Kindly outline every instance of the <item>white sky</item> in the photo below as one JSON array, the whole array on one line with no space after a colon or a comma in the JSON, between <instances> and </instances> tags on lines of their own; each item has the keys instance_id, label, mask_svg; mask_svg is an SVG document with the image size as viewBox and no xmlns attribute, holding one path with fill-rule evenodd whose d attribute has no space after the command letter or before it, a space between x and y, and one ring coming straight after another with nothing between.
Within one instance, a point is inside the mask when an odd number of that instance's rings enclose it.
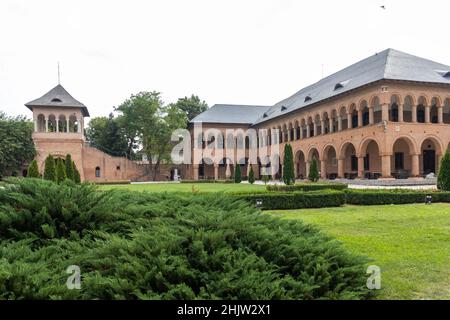
<instances>
[{"instance_id":1,"label":"white sky","mask_svg":"<svg viewBox=\"0 0 450 320\"><path fill-rule=\"evenodd\" d=\"M145 1L51 0L32 1L0 0L0 109L12 115L21 114L32 115L23 104L41 96L57 84L57 60L61 65L61 84L77 99L87 105L92 116L106 115L117 105L132 94L144 90L156 90L162 92L165 102L174 102L177 98L195 93L211 105L221 103L272 105L321 78L323 64L325 76L375 53L390 47L450 65L450 23L447 16L450 11L450 1L438 0L338 0L295 1L291 0L149 0Z\"/></svg>"}]
</instances>

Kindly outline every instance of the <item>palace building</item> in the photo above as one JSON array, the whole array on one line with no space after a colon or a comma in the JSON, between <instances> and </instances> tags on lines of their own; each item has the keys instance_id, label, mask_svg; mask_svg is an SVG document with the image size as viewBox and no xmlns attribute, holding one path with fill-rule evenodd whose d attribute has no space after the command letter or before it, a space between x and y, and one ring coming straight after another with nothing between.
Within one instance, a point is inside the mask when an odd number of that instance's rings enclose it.
<instances>
[{"instance_id":1,"label":"palace building","mask_svg":"<svg viewBox=\"0 0 450 320\"><path fill-rule=\"evenodd\" d=\"M203 135L193 137L192 153L203 152L212 141L219 146L245 150L243 157L224 157L222 161L214 162L204 158L199 161L194 161L190 171L193 179L223 179L229 176L235 165L241 165L244 175L251 164L256 173L260 172L261 159L249 163L248 144L235 142L244 137L233 137L234 144L230 146L226 138L226 129L239 129L243 131L254 128L258 133L258 148L279 145L281 162L285 143L291 144L294 155L296 175L299 179L306 177L312 160L316 159L320 165L320 174L323 179L348 178L372 179L415 178L438 172L440 160L450 143L450 66L435 62L391 49L389 49L358 62L303 89L272 106L215 105L192 120L190 129L193 133L195 125L201 124L204 133L213 128L221 131L221 141L213 141L216 138Z\"/></svg>"}]
</instances>

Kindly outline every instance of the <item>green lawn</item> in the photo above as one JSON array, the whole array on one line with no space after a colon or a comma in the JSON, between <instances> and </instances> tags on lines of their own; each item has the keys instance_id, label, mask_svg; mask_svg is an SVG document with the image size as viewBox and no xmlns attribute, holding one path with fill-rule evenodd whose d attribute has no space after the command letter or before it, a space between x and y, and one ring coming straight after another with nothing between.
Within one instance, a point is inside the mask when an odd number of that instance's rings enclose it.
<instances>
[{"instance_id":1,"label":"green lawn","mask_svg":"<svg viewBox=\"0 0 450 320\"><path fill-rule=\"evenodd\" d=\"M421 204L413 205L381 206L347 206L339 208L334 208L282 211L270 211L271 214L289 219L298 219L317 226L326 233L342 241L349 250L369 257L374 260L369 264L378 265L381 269L382 281L379 299L450 299L450 204L435 204L428 206Z\"/></svg>"},{"instance_id":2,"label":"green lawn","mask_svg":"<svg viewBox=\"0 0 450 320\"><path fill-rule=\"evenodd\" d=\"M199 184L191 183L151 183L149 184L139 184L117 185L101 185L100 189L106 190L113 189L118 189L123 188L129 190L140 191L163 192L192 192L193 187L197 190L201 192L229 192L252 191L265 191L265 185L238 184L230 183L197 183Z\"/></svg>"}]
</instances>

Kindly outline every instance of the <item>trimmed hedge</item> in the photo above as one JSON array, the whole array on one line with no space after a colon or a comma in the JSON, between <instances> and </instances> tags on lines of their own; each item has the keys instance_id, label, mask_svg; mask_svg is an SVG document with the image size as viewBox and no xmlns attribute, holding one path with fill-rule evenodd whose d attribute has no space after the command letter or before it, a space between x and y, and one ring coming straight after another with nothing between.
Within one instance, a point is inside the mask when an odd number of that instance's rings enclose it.
<instances>
[{"instance_id":1,"label":"trimmed hedge","mask_svg":"<svg viewBox=\"0 0 450 320\"><path fill-rule=\"evenodd\" d=\"M110 180L108 181L102 181L96 182L93 184L100 185L120 185L131 184L131 181L129 180Z\"/></svg>"},{"instance_id":2,"label":"trimmed hedge","mask_svg":"<svg viewBox=\"0 0 450 320\"><path fill-rule=\"evenodd\" d=\"M301 184L289 185L269 185L266 187L268 191L275 192L305 192L325 190L344 190L348 189L348 185L341 183L299 183Z\"/></svg>"},{"instance_id":3,"label":"trimmed hedge","mask_svg":"<svg viewBox=\"0 0 450 320\"><path fill-rule=\"evenodd\" d=\"M396 190L391 191L385 190L348 190L345 192L346 196L346 203L356 205L375 205L398 204L424 203L426 195L431 195L434 202L450 202L450 192L440 192L432 191L428 192L424 191Z\"/></svg>"},{"instance_id":4,"label":"trimmed hedge","mask_svg":"<svg viewBox=\"0 0 450 320\"><path fill-rule=\"evenodd\" d=\"M256 200L262 200L262 209L267 210L277 210L296 209L311 208L334 207L342 206L345 202L345 193L341 191L329 190L324 191L303 193L305 192L276 193L242 194L234 194L233 196L256 206Z\"/></svg>"},{"instance_id":5,"label":"trimmed hedge","mask_svg":"<svg viewBox=\"0 0 450 320\"><path fill-rule=\"evenodd\" d=\"M235 181L230 179L231 180L218 180L210 179L206 179L204 180L181 180L180 183L194 184L211 183L235 183Z\"/></svg>"}]
</instances>

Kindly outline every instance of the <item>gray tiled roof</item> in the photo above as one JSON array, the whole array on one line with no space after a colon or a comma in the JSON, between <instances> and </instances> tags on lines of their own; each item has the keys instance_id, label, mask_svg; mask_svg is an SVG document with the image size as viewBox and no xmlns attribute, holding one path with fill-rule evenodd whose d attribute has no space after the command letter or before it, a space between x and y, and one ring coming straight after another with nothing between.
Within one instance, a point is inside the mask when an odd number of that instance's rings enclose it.
<instances>
[{"instance_id":1,"label":"gray tiled roof","mask_svg":"<svg viewBox=\"0 0 450 320\"><path fill-rule=\"evenodd\" d=\"M191 120L191 123L199 122L210 123L219 123L242 124L251 124L255 122L261 115L263 113L271 107L269 106L239 105L220 104L214 105L206 111Z\"/></svg>"},{"instance_id":2,"label":"gray tiled roof","mask_svg":"<svg viewBox=\"0 0 450 320\"><path fill-rule=\"evenodd\" d=\"M257 124L300 109L327 99L372 83L383 79L433 83L450 84L450 66L448 66L415 56L392 49L388 49L384 51L369 57L321 80L316 83L302 89L290 97L281 101L269 108L254 109L253 112L260 112L252 124ZM206 110L207 115L200 114L197 118L202 119L206 122L234 123L240 112L246 114L245 108L234 110L231 114L225 109L221 108L218 112L210 113ZM256 115L252 114L247 120L251 120Z\"/></svg>"},{"instance_id":3,"label":"gray tiled roof","mask_svg":"<svg viewBox=\"0 0 450 320\"><path fill-rule=\"evenodd\" d=\"M45 107L49 106L62 107L77 107L82 109L83 116L89 117L89 113L87 107L83 104L75 99L59 84L58 85L41 97L25 104L31 111L35 107Z\"/></svg>"}]
</instances>

